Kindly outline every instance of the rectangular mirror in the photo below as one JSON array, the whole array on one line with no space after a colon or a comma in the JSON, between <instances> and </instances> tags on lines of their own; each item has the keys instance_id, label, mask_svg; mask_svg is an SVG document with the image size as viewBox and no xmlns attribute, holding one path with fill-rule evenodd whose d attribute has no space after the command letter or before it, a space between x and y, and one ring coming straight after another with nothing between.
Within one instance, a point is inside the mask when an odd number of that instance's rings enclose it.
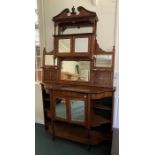
<instances>
[{"instance_id":1,"label":"rectangular mirror","mask_svg":"<svg viewBox=\"0 0 155 155\"><path fill-rule=\"evenodd\" d=\"M95 64L94 62L95 67L112 67L112 55L96 55L95 58Z\"/></svg>"},{"instance_id":2,"label":"rectangular mirror","mask_svg":"<svg viewBox=\"0 0 155 155\"><path fill-rule=\"evenodd\" d=\"M45 65L49 66L53 66L54 64L54 56L52 55L45 55Z\"/></svg>"},{"instance_id":3,"label":"rectangular mirror","mask_svg":"<svg viewBox=\"0 0 155 155\"><path fill-rule=\"evenodd\" d=\"M55 113L56 117L57 117L65 119L67 118L67 105L66 107L67 102L65 98L60 97L56 97L55 102L56 108L55 109L56 113L55 111L56 115Z\"/></svg>"},{"instance_id":4,"label":"rectangular mirror","mask_svg":"<svg viewBox=\"0 0 155 155\"><path fill-rule=\"evenodd\" d=\"M90 79L90 61L62 61L61 64L61 80L74 81L89 81Z\"/></svg>"},{"instance_id":5,"label":"rectangular mirror","mask_svg":"<svg viewBox=\"0 0 155 155\"><path fill-rule=\"evenodd\" d=\"M91 26L87 26L89 27L79 27L81 28L73 27L69 27L63 31L63 34L79 34L88 33L92 33L93 31L93 27Z\"/></svg>"},{"instance_id":6,"label":"rectangular mirror","mask_svg":"<svg viewBox=\"0 0 155 155\"><path fill-rule=\"evenodd\" d=\"M88 51L88 38L75 38L75 53L79 52L80 53L87 53Z\"/></svg>"},{"instance_id":7,"label":"rectangular mirror","mask_svg":"<svg viewBox=\"0 0 155 155\"><path fill-rule=\"evenodd\" d=\"M71 120L74 121L83 121L84 123L85 119L85 102L82 100L70 100L71 108Z\"/></svg>"},{"instance_id":8,"label":"rectangular mirror","mask_svg":"<svg viewBox=\"0 0 155 155\"><path fill-rule=\"evenodd\" d=\"M61 53L70 53L71 51L71 40L69 39L59 39L58 44L58 52Z\"/></svg>"}]
</instances>

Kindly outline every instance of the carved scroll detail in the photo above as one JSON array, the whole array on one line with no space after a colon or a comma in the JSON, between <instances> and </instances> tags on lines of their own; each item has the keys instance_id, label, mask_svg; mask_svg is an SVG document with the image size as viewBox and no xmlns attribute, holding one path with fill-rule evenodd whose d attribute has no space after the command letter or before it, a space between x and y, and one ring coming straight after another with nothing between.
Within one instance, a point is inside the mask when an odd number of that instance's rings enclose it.
<instances>
[{"instance_id":1,"label":"carved scroll detail","mask_svg":"<svg viewBox=\"0 0 155 155\"><path fill-rule=\"evenodd\" d=\"M81 6L80 6L76 9L80 12L78 13L76 12L74 6L73 6L71 10L71 11L67 8L65 9L60 13L54 17L53 16L53 21L56 22L58 22L62 20L72 19L73 17L74 19L78 18L76 19L81 18L86 18L87 16L87 19L91 18L91 21L94 17L94 21L98 21L98 19L96 13L88 10Z\"/></svg>"}]
</instances>

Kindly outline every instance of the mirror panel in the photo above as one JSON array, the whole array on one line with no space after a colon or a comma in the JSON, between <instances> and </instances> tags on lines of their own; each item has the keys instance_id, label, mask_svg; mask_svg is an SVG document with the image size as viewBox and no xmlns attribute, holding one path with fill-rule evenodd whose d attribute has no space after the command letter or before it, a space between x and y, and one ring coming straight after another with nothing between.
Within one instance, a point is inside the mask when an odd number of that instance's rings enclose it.
<instances>
[{"instance_id":1,"label":"mirror panel","mask_svg":"<svg viewBox=\"0 0 155 155\"><path fill-rule=\"evenodd\" d=\"M85 102L82 100L70 100L71 108L71 120L74 121L85 121Z\"/></svg>"},{"instance_id":2,"label":"mirror panel","mask_svg":"<svg viewBox=\"0 0 155 155\"><path fill-rule=\"evenodd\" d=\"M77 34L88 33L92 33L93 31L93 27L91 26L87 26L89 27L79 27L81 28L73 27L69 27L63 31L63 34Z\"/></svg>"},{"instance_id":3,"label":"mirror panel","mask_svg":"<svg viewBox=\"0 0 155 155\"><path fill-rule=\"evenodd\" d=\"M56 117L57 117L65 119L67 118L67 107L66 103L67 105L67 100L64 98L60 97L56 97L55 101L56 109L55 107L56 113L55 111L56 115L55 113Z\"/></svg>"},{"instance_id":4,"label":"mirror panel","mask_svg":"<svg viewBox=\"0 0 155 155\"><path fill-rule=\"evenodd\" d=\"M58 64L58 60L59 59L55 58L55 66L59 65Z\"/></svg>"},{"instance_id":5,"label":"mirror panel","mask_svg":"<svg viewBox=\"0 0 155 155\"><path fill-rule=\"evenodd\" d=\"M88 52L88 38L75 38L75 52L80 52L84 53Z\"/></svg>"},{"instance_id":6,"label":"mirror panel","mask_svg":"<svg viewBox=\"0 0 155 155\"><path fill-rule=\"evenodd\" d=\"M54 55L45 55L45 65L49 66L53 66L54 64Z\"/></svg>"},{"instance_id":7,"label":"mirror panel","mask_svg":"<svg viewBox=\"0 0 155 155\"><path fill-rule=\"evenodd\" d=\"M61 53L67 53L71 52L71 43L70 39L59 39L58 44L58 52Z\"/></svg>"},{"instance_id":8,"label":"mirror panel","mask_svg":"<svg viewBox=\"0 0 155 155\"><path fill-rule=\"evenodd\" d=\"M61 80L74 81L89 81L90 79L90 61L62 61L61 64L62 65L61 70Z\"/></svg>"},{"instance_id":9,"label":"mirror panel","mask_svg":"<svg viewBox=\"0 0 155 155\"><path fill-rule=\"evenodd\" d=\"M112 55L96 55L95 58L95 67L112 67Z\"/></svg>"}]
</instances>

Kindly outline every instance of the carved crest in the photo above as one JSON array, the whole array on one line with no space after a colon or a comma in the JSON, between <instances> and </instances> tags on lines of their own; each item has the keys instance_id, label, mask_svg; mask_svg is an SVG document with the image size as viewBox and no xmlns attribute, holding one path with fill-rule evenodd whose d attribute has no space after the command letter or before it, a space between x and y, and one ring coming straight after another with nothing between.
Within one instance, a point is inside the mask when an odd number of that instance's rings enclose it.
<instances>
[{"instance_id":1,"label":"carved crest","mask_svg":"<svg viewBox=\"0 0 155 155\"><path fill-rule=\"evenodd\" d=\"M67 8L65 9L60 13L54 17L53 16L53 21L57 23L60 23L65 21L65 22L73 20L74 21L79 20L77 21L84 20L85 20L93 22L98 21L98 19L96 13L88 10L81 6L80 5L77 9L78 12L75 11L75 7L73 6L71 10Z\"/></svg>"}]
</instances>

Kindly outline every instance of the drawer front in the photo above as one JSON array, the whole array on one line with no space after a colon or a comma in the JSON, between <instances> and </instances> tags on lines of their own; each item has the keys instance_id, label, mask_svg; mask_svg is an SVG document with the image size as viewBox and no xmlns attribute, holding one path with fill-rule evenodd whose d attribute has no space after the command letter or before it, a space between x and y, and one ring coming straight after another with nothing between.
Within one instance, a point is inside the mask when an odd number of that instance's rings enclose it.
<instances>
[{"instance_id":1,"label":"drawer front","mask_svg":"<svg viewBox=\"0 0 155 155\"><path fill-rule=\"evenodd\" d=\"M87 94L80 93L68 91L53 91L53 95L56 96L62 96L66 97L64 96L68 97L72 98L72 97L76 98L80 98L87 99Z\"/></svg>"}]
</instances>

